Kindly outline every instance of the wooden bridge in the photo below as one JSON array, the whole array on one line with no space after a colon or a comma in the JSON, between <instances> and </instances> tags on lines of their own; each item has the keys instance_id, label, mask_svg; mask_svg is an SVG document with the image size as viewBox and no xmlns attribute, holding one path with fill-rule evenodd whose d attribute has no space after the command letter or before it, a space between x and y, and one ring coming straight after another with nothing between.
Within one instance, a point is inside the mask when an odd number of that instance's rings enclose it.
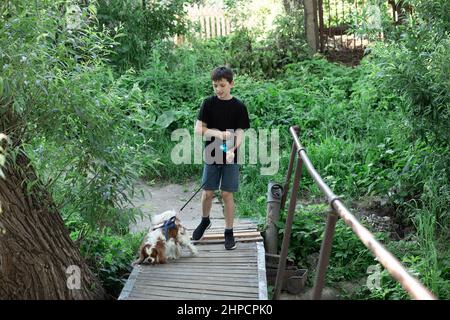
<instances>
[{"instance_id":1,"label":"wooden bridge","mask_svg":"<svg viewBox=\"0 0 450 320\"><path fill-rule=\"evenodd\" d=\"M197 246L200 254L196 257L191 257L187 249L183 249L181 258L177 260L172 260L165 264L157 265L139 265L134 267L120 295L119 300L244 300L267 300L267 288L264 245L263 239L257 229L256 223L250 220L235 220L234 234L237 245L237 249L230 251L225 250L223 234L224 230L223 220L213 220L212 228L207 231L201 241L192 242ZM187 226L192 234L192 227Z\"/></svg>"}]
</instances>

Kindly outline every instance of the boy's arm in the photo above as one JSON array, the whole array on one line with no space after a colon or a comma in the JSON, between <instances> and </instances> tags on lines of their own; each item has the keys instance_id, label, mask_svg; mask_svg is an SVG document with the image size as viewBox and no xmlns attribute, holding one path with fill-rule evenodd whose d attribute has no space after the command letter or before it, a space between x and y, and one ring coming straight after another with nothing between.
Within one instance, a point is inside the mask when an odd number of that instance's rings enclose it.
<instances>
[{"instance_id":1,"label":"boy's arm","mask_svg":"<svg viewBox=\"0 0 450 320\"><path fill-rule=\"evenodd\" d=\"M227 151L227 155L226 159L228 163L232 163L234 159L237 148L241 145L244 135L244 130L242 129L236 129L235 134L236 138L236 142L234 147Z\"/></svg>"},{"instance_id":2,"label":"boy's arm","mask_svg":"<svg viewBox=\"0 0 450 320\"><path fill-rule=\"evenodd\" d=\"M215 129L211 129L207 128L206 123L203 122L197 119L194 131L196 134L206 137L204 138L209 138L214 137L218 139L225 140L229 139L231 137L231 133L226 131L222 131Z\"/></svg>"}]
</instances>

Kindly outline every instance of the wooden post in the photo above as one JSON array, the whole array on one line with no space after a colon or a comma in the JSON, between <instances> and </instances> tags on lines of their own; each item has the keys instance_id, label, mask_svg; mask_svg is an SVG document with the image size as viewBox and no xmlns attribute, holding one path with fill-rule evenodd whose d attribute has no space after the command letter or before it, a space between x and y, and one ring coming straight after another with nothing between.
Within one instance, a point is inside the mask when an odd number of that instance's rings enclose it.
<instances>
[{"instance_id":1,"label":"wooden post","mask_svg":"<svg viewBox=\"0 0 450 320\"><path fill-rule=\"evenodd\" d=\"M318 28L317 9L317 0L304 0L304 13L306 36L308 44L314 53L318 51L319 47L319 32Z\"/></svg>"},{"instance_id":2,"label":"wooden post","mask_svg":"<svg viewBox=\"0 0 450 320\"><path fill-rule=\"evenodd\" d=\"M283 195L283 188L279 183L270 182L268 186L267 201L267 210L266 223L267 227L265 237L265 242L266 252L273 254L278 254L278 228L275 223L279 222L280 214L280 207L281 199Z\"/></svg>"}]
</instances>

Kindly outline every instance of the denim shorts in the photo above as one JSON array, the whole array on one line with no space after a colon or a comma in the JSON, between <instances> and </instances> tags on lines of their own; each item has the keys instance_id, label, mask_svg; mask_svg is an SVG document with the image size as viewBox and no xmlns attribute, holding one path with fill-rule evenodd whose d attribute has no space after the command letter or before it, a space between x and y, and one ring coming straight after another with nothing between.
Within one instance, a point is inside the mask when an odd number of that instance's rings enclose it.
<instances>
[{"instance_id":1,"label":"denim shorts","mask_svg":"<svg viewBox=\"0 0 450 320\"><path fill-rule=\"evenodd\" d=\"M230 192L237 192L239 185L239 165L231 163L232 164L208 164L204 164L202 179L202 184L206 183L203 188L205 190L218 190L220 185L220 190Z\"/></svg>"}]
</instances>

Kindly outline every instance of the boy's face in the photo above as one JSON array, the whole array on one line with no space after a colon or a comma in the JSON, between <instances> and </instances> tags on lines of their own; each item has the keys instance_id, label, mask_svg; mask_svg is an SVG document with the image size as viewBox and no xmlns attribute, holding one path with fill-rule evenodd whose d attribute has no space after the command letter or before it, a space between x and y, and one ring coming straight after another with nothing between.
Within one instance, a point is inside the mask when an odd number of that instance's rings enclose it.
<instances>
[{"instance_id":1,"label":"boy's face","mask_svg":"<svg viewBox=\"0 0 450 320\"><path fill-rule=\"evenodd\" d=\"M234 82L232 81L231 83L227 80L223 78L217 81L212 81L213 87L215 92L219 99L229 99L231 95L230 96L231 89L233 86Z\"/></svg>"}]
</instances>

